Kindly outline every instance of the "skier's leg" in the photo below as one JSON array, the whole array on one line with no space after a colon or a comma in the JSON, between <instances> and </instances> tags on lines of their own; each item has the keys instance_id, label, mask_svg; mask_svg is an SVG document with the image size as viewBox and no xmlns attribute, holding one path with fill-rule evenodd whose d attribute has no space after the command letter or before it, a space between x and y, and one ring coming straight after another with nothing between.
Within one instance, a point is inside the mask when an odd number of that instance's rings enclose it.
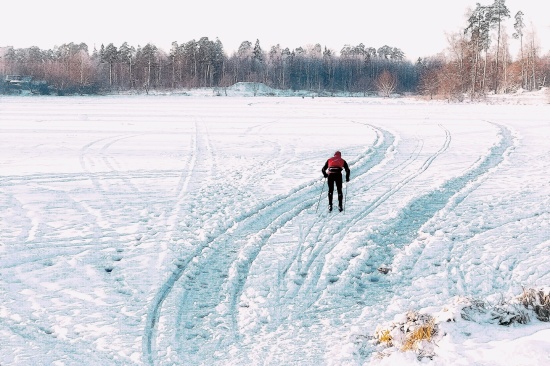
<instances>
[{"instance_id":1,"label":"skier's leg","mask_svg":"<svg viewBox=\"0 0 550 366\"><path fill-rule=\"evenodd\" d=\"M335 179L334 178L335 174L329 174L328 177L328 194L329 208L332 208L333 196Z\"/></svg>"},{"instance_id":2,"label":"skier's leg","mask_svg":"<svg viewBox=\"0 0 550 366\"><path fill-rule=\"evenodd\" d=\"M342 175L338 175L335 180L336 185L337 189L338 196L339 210L342 211L343 209L343 200L342 181Z\"/></svg>"}]
</instances>

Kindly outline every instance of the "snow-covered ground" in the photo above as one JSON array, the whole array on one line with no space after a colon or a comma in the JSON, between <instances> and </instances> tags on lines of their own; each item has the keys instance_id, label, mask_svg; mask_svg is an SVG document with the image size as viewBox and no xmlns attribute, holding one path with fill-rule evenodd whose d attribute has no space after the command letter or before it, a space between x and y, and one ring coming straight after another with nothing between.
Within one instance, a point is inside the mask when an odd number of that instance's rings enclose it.
<instances>
[{"instance_id":1,"label":"snow-covered ground","mask_svg":"<svg viewBox=\"0 0 550 366\"><path fill-rule=\"evenodd\" d=\"M520 294L523 287L550 287L550 109L545 97L487 103L458 105L409 99L264 97L177 96L41 97L0 97L0 365L376 365L413 364L454 365L550 365L550 324L533 319L527 324L506 326L454 316L440 323L434 358L417 360L416 352L389 352L386 358L372 339L378 326L390 323L410 310L435 314L449 312L468 298L493 302ZM338 149L351 167L351 180L346 186L345 212L329 212L321 166ZM386 274L379 273L379 266L392 269Z\"/></svg>"}]
</instances>

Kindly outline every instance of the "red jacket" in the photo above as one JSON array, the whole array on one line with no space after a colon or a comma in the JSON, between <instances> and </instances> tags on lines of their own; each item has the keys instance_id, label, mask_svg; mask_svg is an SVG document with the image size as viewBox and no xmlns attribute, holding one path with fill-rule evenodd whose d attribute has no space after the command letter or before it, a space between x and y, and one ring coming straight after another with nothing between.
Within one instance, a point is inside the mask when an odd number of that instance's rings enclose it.
<instances>
[{"instance_id":1,"label":"red jacket","mask_svg":"<svg viewBox=\"0 0 550 366\"><path fill-rule=\"evenodd\" d=\"M329 174L341 174L342 170L346 170L346 181L349 181L350 170L346 161L341 158L341 154L338 150L331 159L330 157L326 162L322 170L323 175L326 176Z\"/></svg>"}]
</instances>

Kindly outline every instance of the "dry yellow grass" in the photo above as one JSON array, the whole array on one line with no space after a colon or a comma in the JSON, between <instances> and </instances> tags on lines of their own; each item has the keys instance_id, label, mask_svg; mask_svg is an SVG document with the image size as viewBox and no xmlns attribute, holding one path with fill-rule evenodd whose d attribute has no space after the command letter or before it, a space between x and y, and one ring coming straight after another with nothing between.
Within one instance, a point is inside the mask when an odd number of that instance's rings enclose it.
<instances>
[{"instance_id":1,"label":"dry yellow grass","mask_svg":"<svg viewBox=\"0 0 550 366\"><path fill-rule=\"evenodd\" d=\"M389 345L391 345L392 341L392 338L390 334L390 330L386 329L385 329L381 331L378 337L378 341L381 343L385 343Z\"/></svg>"},{"instance_id":2,"label":"dry yellow grass","mask_svg":"<svg viewBox=\"0 0 550 366\"><path fill-rule=\"evenodd\" d=\"M420 326L413 331L408 334L404 343L401 349L403 351L405 351L417 349L418 342L424 340L431 341L434 334L434 329L435 325L433 319L427 323Z\"/></svg>"}]
</instances>

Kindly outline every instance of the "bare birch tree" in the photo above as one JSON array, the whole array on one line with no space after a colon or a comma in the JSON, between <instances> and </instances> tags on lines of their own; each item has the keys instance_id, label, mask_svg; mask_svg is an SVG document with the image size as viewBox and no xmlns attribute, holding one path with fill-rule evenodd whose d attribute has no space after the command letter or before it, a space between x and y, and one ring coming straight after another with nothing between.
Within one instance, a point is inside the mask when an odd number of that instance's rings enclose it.
<instances>
[{"instance_id":1,"label":"bare birch tree","mask_svg":"<svg viewBox=\"0 0 550 366\"><path fill-rule=\"evenodd\" d=\"M379 91L384 97L388 97L395 91L397 84L397 80L395 76L391 74L388 70L384 70L376 80L376 85Z\"/></svg>"}]
</instances>

